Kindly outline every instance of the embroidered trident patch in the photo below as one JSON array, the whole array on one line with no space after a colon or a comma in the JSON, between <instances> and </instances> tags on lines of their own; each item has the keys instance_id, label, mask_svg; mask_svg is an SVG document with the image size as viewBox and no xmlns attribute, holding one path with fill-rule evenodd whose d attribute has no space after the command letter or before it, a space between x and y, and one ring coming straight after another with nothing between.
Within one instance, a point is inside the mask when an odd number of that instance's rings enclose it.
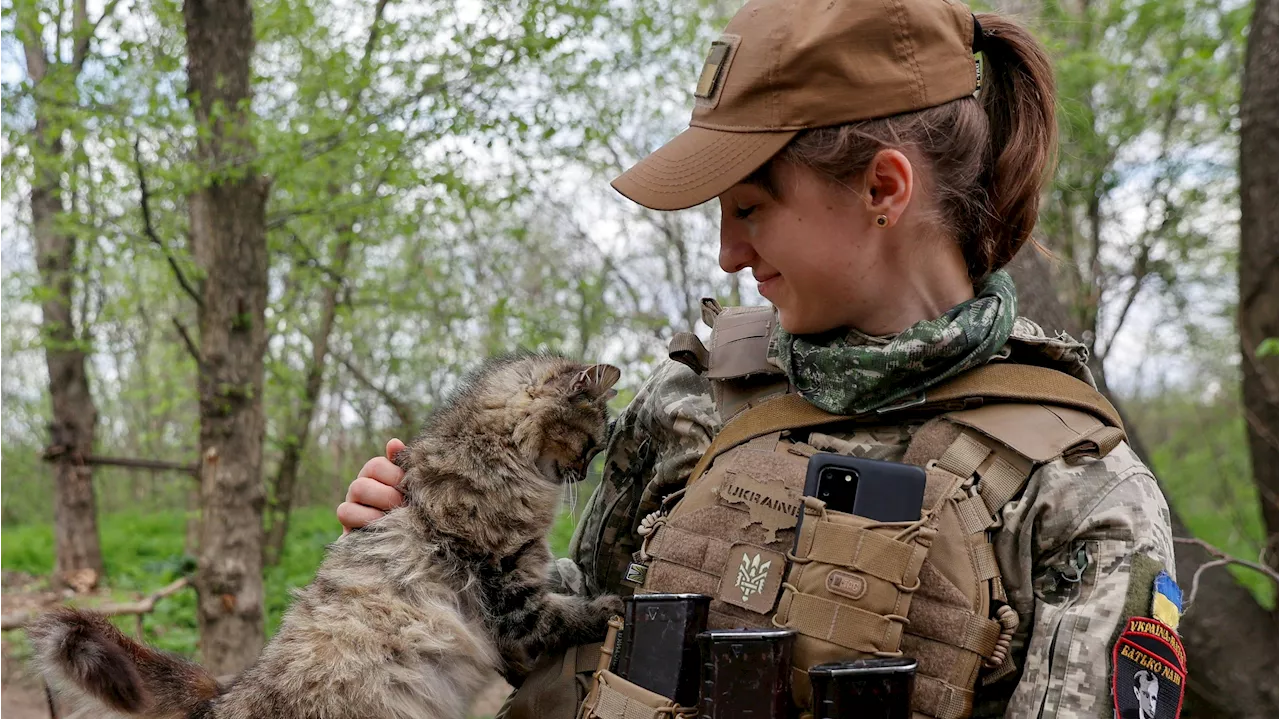
<instances>
[{"instance_id":1,"label":"embroidered trident patch","mask_svg":"<svg viewBox=\"0 0 1280 719\"><path fill-rule=\"evenodd\" d=\"M743 553L742 562L738 569L737 580L734 585L743 592L742 602L748 602L751 595L763 592L772 561L761 562L760 553L748 558L747 554Z\"/></svg>"}]
</instances>

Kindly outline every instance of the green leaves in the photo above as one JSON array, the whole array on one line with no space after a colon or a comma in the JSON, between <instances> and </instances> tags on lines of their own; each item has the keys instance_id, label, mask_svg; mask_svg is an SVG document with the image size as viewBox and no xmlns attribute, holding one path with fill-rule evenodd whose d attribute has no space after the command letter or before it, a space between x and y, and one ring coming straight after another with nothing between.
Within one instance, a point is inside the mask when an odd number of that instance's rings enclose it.
<instances>
[{"instance_id":1,"label":"green leaves","mask_svg":"<svg viewBox=\"0 0 1280 719\"><path fill-rule=\"evenodd\" d=\"M1230 128L1238 92L1239 59L1245 8L1201 0L1110 0L1082 5L1045 2L1039 29L1055 58L1060 99L1061 151L1057 174L1042 212L1041 233L1049 247L1065 259L1063 284L1071 290L1079 322L1095 340L1094 354L1105 359L1113 341L1137 316L1148 317L1154 312L1169 318L1166 329L1183 333L1186 351L1197 351L1196 338L1203 334L1205 317L1218 317L1222 304L1235 302L1214 279L1227 269L1235 243L1234 210L1237 200L1234 169L1236 136ZM1231 333L1226 323L1215 331Z\"/></svg>"}]
</instances>

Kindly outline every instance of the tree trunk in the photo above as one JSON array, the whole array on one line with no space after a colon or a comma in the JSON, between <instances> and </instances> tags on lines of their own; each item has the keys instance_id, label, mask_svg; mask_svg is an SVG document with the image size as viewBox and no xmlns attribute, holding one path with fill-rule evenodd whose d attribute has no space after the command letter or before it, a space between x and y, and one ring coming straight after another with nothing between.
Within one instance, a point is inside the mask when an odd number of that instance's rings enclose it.
<instances>
[{"instance_id":1,"label":"tree trunk","mask_svg":"<svg viewBox=\"0 0 1280 719\"><path fill-rule=\"evenodd\" d=\"M95 573L94 580L102 574L103 564L96 521L96 507L92 467L82 460L93 451L97 410L89 389L85 354L72 311L77 237L59 225L66 211L60 182L65 160L61 131L39 98L56 96L56 92L46 87L46 80L73 85L77 70L47 59L39 38L28 28L23 41L31 83L37 88L36 125L31 141L35 165L30 198L37 265L44 292L41 326L52 404L49 454L54 460L55 584L62 584L68 573L87 569Z\"/></svg>"},{"instance_id":2,"label":"tree trunk","mask_svg":"<svg viewBox=\"0 0 1280 719\"><path fill-rule=\"evenodd\" d=\"M87 569L101 575L103 568L96 518L96 508L92 467L81 460L93 451L97 410L89 390L85 353L79 343L71 310L73 287L73 266L76 250L76 239L53 228L63 210L58 186L33 186L31 200L35 229L38 263L42 284L50 292L42 304L42 327L52 403L52 420L49 426L51 450L56 453L54 482L55 580L59 582L70 572Z\"/></svg>"},{"instance_id":3,"label":"tree trunk","mask_svg":"<svg viewBox=\"0 0 1280 719\"><path fill-rule=\"evenodd\" d=\"M1278 709L1277 682L1278 662L1277 624L1274 616L1224 569L1209 569L1202 577L1195 609L1187 613L1179 627L1188 652L1187 717L1274 718ZM1030 247L1023 250L1008 267L1019 287L1020 313L1044 325L1049 331L1061 329L1073 334L1079 331L1055 292L1049 260ZM1197 545L1177 544L1175 560L1177 575L1186 589L1197 568L1214 558ZM1145 463L1151 464L1137 427L1129 422L1122 405L1107 390L1101 366L1092 367L1100 387L1124 417L1130 444ZM1192 537L1174 508L1170 508L1173 536Z\"/></svg>"},{"instance_id":4,"label":"tree trunk","mask_svg":"<svg viewBox=\"0 0 1280 719\"><path fill-rule=\"evenodd\" d=\"M1242 394L1254 480L1260 500L1268 540L1265 559L1273 568L1277 566L1277 480L1280 475L1278 455L1277 357L1257 357L1257 349L1264 340L1278 335L1277 243L1280 183L1277 176L1278 97L1277 0L1256 0L1247 46L1241 101L1240 179L1241 197L1241 245L1239 261L1239 324L1242 358Z\"/></svg>"},{"instance_id":5,"label":"tree trunk","mask_svg":"<svg viewBox=\"0 0 1280 719\"><path fill-rule=\"evenodd\" d=\"M271 522L266 545L265 563L270 566L277 564L283 552L296 485L302 451L306 448L327 361L329 340L334 323L340 286L332 277L327 277L322 299L321 317L312 339L313 351L306 377L302 401L292 422L286 431L285 444L277 474L273 484L273 500L270 510ZM340 229L331 270L338 276L343 276L352 248L352 238L349 227Z\"/></svg>"},{"instance_id":6,"label":"tree trunk","mask_svg":"<svg viewBox=\"0 0 1280 719\"><path fill-rule=\"evenodd\" d=\"M202 187L188 197L191 239L195 257L204 274L199 315L199 394L202 516L196 585L199 598L198 617L203 664L215 675L234 674L254 661L264 643L262 560L262 514L264 498L261 471L265 423L262 404L268 265L265 225L267 183L254 168L255 151L250 130L250 62L254 46L252 9L248 0L187 0L184 4L190 97L200 129L197 157L208 175Z\"/></svg>"}]
</instances>

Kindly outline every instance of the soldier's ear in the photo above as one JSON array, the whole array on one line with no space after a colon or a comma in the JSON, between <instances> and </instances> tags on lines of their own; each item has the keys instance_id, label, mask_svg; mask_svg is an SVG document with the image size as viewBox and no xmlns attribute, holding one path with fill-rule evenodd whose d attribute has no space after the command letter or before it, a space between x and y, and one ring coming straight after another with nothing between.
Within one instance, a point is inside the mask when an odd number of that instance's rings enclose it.
<instances>
[{"instance_id":1,"label":"soldier's ear","mask_svg":"<svg viewBox=\"0 0 1280 719\"><path fill-rule=\"evenodd\" d=\"M612 365L604 364L597 364L585 368L578 373L571 384L570 393L586 393L594 397L602 397L611 398L617 394L611 389L620 377L620 370Z\"/></svg>"}]
</instances>

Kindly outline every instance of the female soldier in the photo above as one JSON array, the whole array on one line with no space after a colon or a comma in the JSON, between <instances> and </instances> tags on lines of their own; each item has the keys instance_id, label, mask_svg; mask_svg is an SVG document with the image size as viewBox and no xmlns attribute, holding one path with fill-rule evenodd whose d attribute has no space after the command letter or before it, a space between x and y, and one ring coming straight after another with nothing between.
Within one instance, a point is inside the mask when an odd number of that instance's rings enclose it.
<instances>
[{"instance_id":1,"label":"female soldier","mask_svg":"<svg viewBox=\"0 0 1280 719\"><path fill-rule=\"evenodd\" d=\"M721 209L720 266L730 274L749 268L776 313L767 362L784 373L791 392L834 415L873 415L983 366L1038 365L1090 382L1084 346L1065 336L1050 337L1017 313L1015 289L1003 267L1030 238L1057 137L1051 63L1029 32L999 15L977 15L952 0L754 0L739 11L709 54L696 87L691 127L614 181L617 191L648 208L678 211L717 198ZM1153 570L1174 565L1168 510L1154 479L1126 444L1111 442L1093 459L1039 458L1018 497L995 509L990 533L1007 602L1018 614L1010 657L1001 677L986 676L974 686L949 688L956 699L932 716L1099 717L1113 712L1112 649L1128 615L1150 612ZM562 562L562 573L594 590L625 591L622 582L642 541L636 530L668 495L684 487L689 474L728 419L713 398L712 383L682 363L661 365L618 419L607 449L603 480L584 511L571 548L582 577ZM337 512L345 528L360 527L398 503L399 470L385 458L368 462ZM900 462L923 419L919 416L841 434L844 450L862 456Z\"/></svg>"}]
</instances>

